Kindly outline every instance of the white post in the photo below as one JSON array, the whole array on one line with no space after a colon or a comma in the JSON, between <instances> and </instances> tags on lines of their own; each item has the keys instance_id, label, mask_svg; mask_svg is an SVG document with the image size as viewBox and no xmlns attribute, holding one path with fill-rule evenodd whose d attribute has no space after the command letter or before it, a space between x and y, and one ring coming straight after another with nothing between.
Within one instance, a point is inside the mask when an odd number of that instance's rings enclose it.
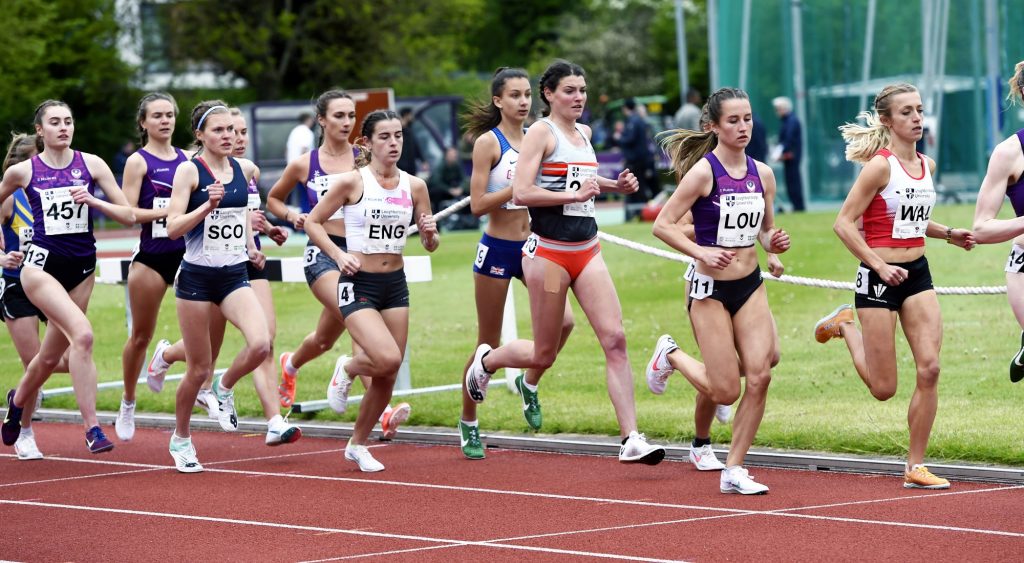
<instances>
[{"instance_id":1,"label":"white post","mask_svg":"<svg viewBox=\"0 0 1024 563\"><path fill-rule=\"evenodd\" d=\"M675 5L675 26L678 60L677 64L679 75L680 94L683 105L685 104L688 90L689 90L688 73L687 49L685 36L683 6L682 0L676 0Z\"/></svg>"},{"instance_id":2,"label":"white post","mask_svg":"<svg viewBox=\"0 0 1024 563\"><path fill-rule=\"evenodd\" d=\"M718 0L708 0L707 5L709 56L709 65L710 91L713 92L720 87L719 50L717 41L718 37L718 33L717 24L718 20L717 7Z\"/></svg>"},{"instance_id":3,"label":"white post","mask_svg":"<svg viewBox=\"0 0 1024 563\"><path fill-rule=\"evenodd\" d=\"M739 64L738 88L745 91L747 90L747 81L749 58L750 25L751 19L751 0L744 0L741 30L741 40L740 44L741 48Z\"/></svg>"},{"instance_id":4,"label":"white post","mask_svg":"<svg viewBox=\"0 0 1024 563\"><path fill-rule=\"evenodd\" d=\"M510 285L507 292L503 314L501 338L501 343L505 344L518 338L514 300L514 288ZM515 386L515 380L520 374L519 368L505 368L505 382L508 389L514 393L518 392Z\"/></svg>"},{"instance_id":5,"label":"white post","mask_svg":"<svg viewBox=\"0 0 1024 563\"><path fill-rule=\"evenodd\" d=\"M806 107L806 95L802 28L801 0L791 0L792 33L793 79L795 108L802 130L802 142L804 148L808 146L809 130ZM810 204L808 174L808 164L809 158L806 157L806 150L803 150L805 157L801 159L800 172L802 180L802 189L805 205Z\"/></svg>"}]
</instances>

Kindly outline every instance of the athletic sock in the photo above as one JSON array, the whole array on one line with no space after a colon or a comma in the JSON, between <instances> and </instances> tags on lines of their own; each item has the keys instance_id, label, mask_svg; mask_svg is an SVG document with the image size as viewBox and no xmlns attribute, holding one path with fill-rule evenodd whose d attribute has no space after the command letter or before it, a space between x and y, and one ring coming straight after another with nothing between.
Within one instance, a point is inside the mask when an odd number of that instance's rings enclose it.
<instances>
[{"instance_id":1,"label":"athletic sock","mask_svg":"<svg viewBox=\"0 0 1024 563\"><path fill-rule=\"evenodd\" d=\"M538 388L538 385L533 385L527 382L524 376L523 380L523 384L526 389L534 393L536 393Z\"/></svg>"},{"instance_id":2,"label":"athletic sock","mask_svg":"<svg viewBox=\"0 0 1024 563\"><path fill-rule=\"evenodd\" d=\"M280 414L278 414L273 417L267 421L267 424L268 428L272 428L276 423L284 419L283 418Z\"/></svg>"},{"instance_id":3,"label":"athletic sock","mask_svg":"<svg viewBox=\"0 0 1024 563\"><path fill-rule=\"evenodd\" d=\"M706 438L696 438L696 436L692 442L692 448L698 448L702 447L706 445L710 445L711 443L710 437Z\"/></svg>"},{"instance_id":4,"label":"athletic sock","mask_svg":"<svg viewBox=\"0 0 1024 563\"><path fill-rule=\"evenodd\" d=\"M289 376L293 377L297 376L298 368L293 365L292 360L293 355L290 354L287 359L284 367L285 371Z\"/></svg>"},{"instance_id":5,"label":"athletic sock","mask_svg":"<svg viewBox=\"0 0 1024 563\"><path fill-rule=\"evenodd\" d=\"M470 427L478 427L478 422L477 420L471 421L467 421L460 418L460 422L464 425Z\"/></svg>"}]
</instances>

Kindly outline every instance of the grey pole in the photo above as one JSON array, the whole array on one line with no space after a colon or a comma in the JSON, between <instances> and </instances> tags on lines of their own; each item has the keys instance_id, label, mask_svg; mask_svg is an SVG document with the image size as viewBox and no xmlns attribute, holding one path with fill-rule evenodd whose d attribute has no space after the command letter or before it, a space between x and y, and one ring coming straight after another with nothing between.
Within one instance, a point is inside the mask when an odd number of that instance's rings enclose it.
<instances>
[{"instance_id":1,"label":"grey pole","mask_svg":"<svg viewBox=\"0 0 1024 563\"><path fill-rule=\"evenodd\" d=\"M721 87L719 68L719 52L717 40L718 36L717 29L717 0L708 0L707 8L708 24L709 60L709 65L710 91L714 91Z\"/></svg>"},{"instance_id":2,"label":"grey pole","mask_svg":"<svg viewBox=\"0 0 1024 563\"><path fill-rule=\"evenodd\" d=\"M808 143L809 124L807 120L805 75L804 64L802 28L801 0L791 0L792 36L793 80L795 109L802 128L802 138L803 146L806 147ZM810 204L808 174L808 159L805 152L805 156L801 161L800 172L802 180L802 188L805 204Z\"/></svg>"},{"instance_id":3,"label":"grey pole","mask_svg":"<svg viewBox=\"0 0 1024 563\"><path fill-rule=\"evenodd\" d=\"M677 50L680 93L681 100L685 105L687 93L689 89L688 80L688 69L687 50L685 34L683 6L683 0L675 0L675 26Z\"/></svg>"},{"instance_id":4,"label":"grey pole","mask_svg":"<svg viewBox=\"0 0 1024 563\"><path fill-rule=\"evenodd\" d=\"M1000 141L1001 133L999 126L1000 101L998 94L998 83L1000 79L999 65L1000 61L998 6L996 0L985 0L985 32L986 54L986 69L988 88L987 96L989 124L987 152L991 152Z\"/></svg>"}]
</instances>

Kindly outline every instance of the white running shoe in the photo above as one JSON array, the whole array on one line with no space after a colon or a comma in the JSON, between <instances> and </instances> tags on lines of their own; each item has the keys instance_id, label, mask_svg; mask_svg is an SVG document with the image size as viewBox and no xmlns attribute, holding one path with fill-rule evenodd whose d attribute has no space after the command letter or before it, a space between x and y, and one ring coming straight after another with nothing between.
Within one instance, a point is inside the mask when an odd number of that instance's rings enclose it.
<instances>
[{"instance_id":1,"label":"white running shoe","mask_svg":"<svg viewBox=\"0 0 1024 563\"><path fill-rule=\"evenodd\" d=\"M668 359L669 354L679 348L678 346L670 335L665 334L658 338L652 357L647 366L646 373L646 378L648 387L652 393L661 395L667 387L667 380L674 370Z\"/></svg>"},{"instance_id":2,"label":"white running shoe","mask_svg":"<svg viewBox=\"0 0 1024 563\"><path fill-rule=\"evenodd\" d=\"M347 355L341 355L336 362L332 378L327 389L327 395L328 403L332 410L340 414L346 412L349 392L352 384L352 380L345 371L344 367L352 358Z\"/></svg>"},{"instance_id":3,"label":"white running shoe","mask_svg":"<svg viewBox=\"0 0 1024 563\"><path fill-rule=\"evenodd\" d=\"M300 427L289 424L281 415L277 415L268 422L268 430L266 435L265 444L269 446L276 446L296 442L302 435Z\"/></svg>"},{"instance_id":4,"label":"white running shoe","mask_svg":"<svg viewBox=\"0 0 1024 563\"><path fill-rule=\"evenodd\" d=\"M175 462L176 469L180 472L185 473L195 473L203 471L203 467L198 461L195 449L190 438L179 438L173 433L169 445L169 452Z\"/></svg>"},{"instance_id":5,"label":"white running shoe","mask_svg":"<svg viewBox=\"0 0 1024 563\"><path fill-rule=\"evenodd\" d=\"M765 494L769 491L768 487L755 481L744 467L740 466L727 467L721 474L720 483L720 491L723 493L737 493L745 495Z\"/></svg>"},{"instance_id":6,"label":"white running shoe","mask_svg":"<svg viewBox=\"0 0 1024 563\"><path fill-rule=\"evenodd\" d=\"M404 402L391 409L390 404L383 414L381 419L382 439L389 440L394 438L397 434L399 426L405 422L409 417L411 413L411 406Z\"/></svg>"},{"instance_id":7,"label":"white running shoe","mask_svg":"<svg viewBox=\"0 0 1024 563\"><path fill-rule=\"evenodd\" d=\"M648 443L644 434L632 431L626 439L624 439L620 448L619 461L625 463L643 463L649 465L655 465L661 462L666 453L664 447Z\"/></svg>"},{"instance_id":8,"label":"white running shoe","mask_svg":"<svg viewBox=\"0 0 1024 563\"><path fill-rule=\"evenodd\" d=\"M471 399L476 403L481 403L485 400L488 384L490 379L493 374L484 369L482 361L483 356L493 349L490 345L484 343L479 345L475 352L473 360L466 372L465 378L467 393Z\"/></svg>"},{"instance_id":9,"label":"white running shoe","mask_svg":"<svg viewBox=\"0 0 1024 563\"><path fill-rule=\"evenodd\" d=\"M378 472L385 469L384 465L375 459L369 451L366 446L352 444L350 443L346 446L344 455L346 460L356 462L362 472Z\"/></svg>"},{"instance_id":10,"label":"white running shoe","mask_svg":"<svg viewBox=\"0 0 1024 563\"><path fill-rule=\"evenodd\" d=\"M119 413L115 421L115 431L118 437L122 441L131 441L135 432L135 427L134 414L136 405L134 401L128 404L122 397Z\"/></svg>"},{"instance_id":11,"label":"white running shoe","mask_svg":"<svg viewBox=\"0 0 1024 563\"><path fill-rule=\"evenodd\" d=\"M168 340L162 339L157 343L152 357L147 368L147 386L155 393L160 393L163 387L166 374L170 366L163 358L163 352L172 345Z\"/></svg>"},{"instance_id":12,"label":"white running shoe","mask_svg":"<svg viewBox=\"0 0 1024 563\"><path fill-rule=\"evenodd\" d=\"M215 395L211 389L200 389L196 399L195 406L200 407L208 411L208 418L216 420L219 418L220 407Z\"/></svg>"},{"instance_id":13,"label":"white running shoe","mask_svg":"<svg viewBox=\"0 0 1024 563\"><path fill-rule=\"evenodd\" d=\"M227 388L223 394L218 390L221 386L222 375L216 375L213 380L211 389L219 405L218 421L223 431L232 432L236 431L238 426L237 415L234 405L234 401L233 390Z\"/></svg>"},{"instance_id":14,"label":"white running shoe","mask_svg":"<svg viewBox=\"0 0 1024 563\"><path fill-rule=\"evenodd\" d=\"M715 417L720 423L724 424L728 424L730 420L732 412L731 405L723 404L717 404L715 411Z\"/></svg>"},{"instance_id":15,"label":"white running shoe","mask_svg":"<svg viewBox=\"0 0 1024 563\"><path fill-rule=\"evenodd\" d=\"M39 450L34 438L34 434L31 428L23 428L17 440L14 445L17 456L19 460L34 460L43 459L43 453Z\"/></svg>"},{"instance_id":16,"label":"white running shoe","mask_svg":"<svg viewBox=\"0 0 1024 563\"><path fill-rule=\"evenodd\" d=\"M718 460L710 444L695 448L691 445L689 453L689 458L698 471L706 471L723 470L726 466Z\"/></svg>"}]
</instances>

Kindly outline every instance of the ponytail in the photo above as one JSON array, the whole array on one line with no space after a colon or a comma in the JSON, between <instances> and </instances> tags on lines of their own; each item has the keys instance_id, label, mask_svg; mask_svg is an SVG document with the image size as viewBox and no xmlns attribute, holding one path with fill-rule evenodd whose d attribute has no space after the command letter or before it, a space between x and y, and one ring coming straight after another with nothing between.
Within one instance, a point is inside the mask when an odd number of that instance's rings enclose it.
<instances>
[{"instance_id":1,"label":"ponytail","mask_svg":"<svg viewBox=\"0 0 1024 563\"><path fill-rule=\"evenodd\" d=\"M1024 103L1024 60L1015 64L1015 72L1008 82L1009 88L1008 98L1012 105L1015 97L1018 102Z\"/></svg>"},{"instance_id":2,"label":"ponytail","mask_svg":"<svg viewBox=\"0 0 1024 563\"><path fill-rule=\"evenodd\" d=\"M529 80L529 76L524 70L516 68L501 67L496 70L491 83L491 97L477 102L471 102L468 110L463 116L466 122L466 131L471 137L476 138L499 125L502 119L501 110L493 103L493 98L502 96L508 79L521 78Z\"/></svg>"},{"instance_id":3,"label":"ponytail","mask_svg":"<svg viewBox=\"0 0 1024 563\"><path fill-rule=\"evenodd\" d=\"M891 117L891 105L893 96L904 93L909 93L919 91L913 85L906 83L887 84L876 96L873 104L874 112L862 112L858 115L858 119L864 119L866 127L855 123L847 123L838 128L846 144L845 156L847 160L853 162L866 163L881 149L888 145L891 140L891 134L888 128L882 123L881 116Z\"/></svg>"},{"instance_id":4,"label":"ponytail","mask_svg":"<svg viewBox=\"0 0 1024 563\"><path fill-rule=\"evenodd\" d=\"M718 90L711 94L702 109L700 120L701 132L682 129L672 130L665 133L661 141L661 145L668 155L677 174L680 179L702 158L716 148L718 143L718 138L711 130L711 124L718 122L721 117L722 106L725 101L733 99L749 99L748 93L740 89L726 87Z\"/></svg>"},{"instance_id":5,"label":"ponytail","mask_svg":"<svg viewBox=\"0 0 1024 563\"><path fill-rule=\"evenodd\" d=\"M34 134L12 133L12 139L10 143L0 171L0 174L6 173L7 169L14 165L29 159L32 155L32 149L35 148L35 153L42 152L41 143L41 136Z\"/></svg>"}]
</instances>

